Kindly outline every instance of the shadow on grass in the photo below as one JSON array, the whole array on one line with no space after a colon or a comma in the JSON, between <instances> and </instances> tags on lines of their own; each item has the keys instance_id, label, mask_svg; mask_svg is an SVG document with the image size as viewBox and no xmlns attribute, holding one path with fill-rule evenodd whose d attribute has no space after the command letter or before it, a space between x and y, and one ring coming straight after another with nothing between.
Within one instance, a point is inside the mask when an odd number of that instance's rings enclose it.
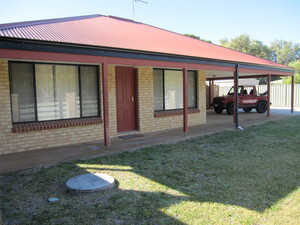
<instances>
[{"instance_id":1,"label":"shadow on grass","mask_svg":"<svg viewBox=\"0 0 300 225\"><path fill-rule=\"evenodd\" d=\"M185 194L191 202L215 202L224 204L235 205L259 212L263 212L298 188L300 177L300 169L299 130L294 124L299 118L282 125L278 122L273 122L263 127L253 127L244 132L236 131L230 131L193 140L183 142L173 145L162 145L131 153L124 153L116 157L109 157L105 160L101 160L101 164L127 166L133 168L132 172ZM97 163L96 159L89 163Z\"/></svg>"},{"instance_id":2,"label":"shadow on grass","mask_svg":"<svg viewBox=\"0 0 300 225\"><path fill-rule=\"evenodd\" d=\"M172 212L173 218L161 210L185 202L202 203L209 202L239 206L260 213L272 208L280 200L298 188L300 177L299 173L300 169L299 132L296 126L289 124L277 124L273 122L264 127L253 127L243 132L237 131L229 131L171 145L162 145L137 151L83 162L81 169L86 169L90 172L104 172L114 176L113 172L121 171L136 174L137 180L130 178L131 185L125 185L127 190L119 190L107 200L108 208L121 214L112 216L112 218L120 217L120 221L128 216L136 221L152 224L184 224L176 217L176 213ZM151 189L152 181L161 188L165 188L165 192L153 191L138 191L144 189ZM168 189L180 193L176 195L168 193ZM121 175L120 182L127 182ZM188 206L179 210L189 210ZM134 223L129 218L126 223ZM128 190L132 186L132 190Z\"/></svg>"},{"instance_id":3,"label":"shadow on grass","mask_svg":"<svg viewBox=\"0 0 300 225\"><path fill-rule=\"evenodd\" d=\"M11 177L17 182L21 182L25 192L16 200L12 200L10 196L18 192L19 186L12 187L14 183L4 191L8 202L3 208L7 209L22 207L17 213L15 208L11 214L3 213L6 217L16 216L22 220L43 224L49 221L53 224L183 224L179 214L188 212L191 206L175 207L185 202L191 202L199 205L207 202L238 206L260 213L273 207L280 200L298 188L300 177L300 134L298 126L300 118L295 118L284 123L278 122L269 123L263 126L251 127L244 131L228 131L170 145L162 145L143 149L135 152L103 157L96 159L64 164L27 176ZM66 189L64 185L67 179L88 172L109 174L120 182L120 187L105 192L86 195L76 195L66 194ZM49 205L45 201L31 210L35 213L21 212L30 207L30 203L50 196L46 189L51 189L61 200L57 204ZM176 208L174 212L165 213L170 207ZM52 181L52 175L57 177L56 181ZM29 192L33 193L31 198L27 196Z\"/></svg>"},{"instance_id":4,"label":"shadow on grass","mask_svg":"<svg viewBox=\"0 0 300 225\"><path fill-rule=\"evenodd\" d=\"M235 205L239 206L260 212L264 211L293 191L298 188L299 180L298 170L293 172L289 171L293 166L290 164L282 164L287 159L281 160L279 156L276 160L259 158L256 163L250 161L242 157L233 161L227 161L228 165L221 165L216 159L206 160L199 159L196 163L191 161L187 169L186 162L179 161L173 162L176 165L169 167L167 161L161 160L162 168L157 170L147 171L142 168L140 169L134 168L132 172L183 193L189 197L186 200L197 202L216 202L224 204ZM245 172L244 168L246 165L251 166ZM130 164L122 164L122 166L133 166ZM147 167L148 162L143 166ZM295 158L290 161L296 161ZM181 197L177 200L181 201Z\"/></svg>"}]
</instances>

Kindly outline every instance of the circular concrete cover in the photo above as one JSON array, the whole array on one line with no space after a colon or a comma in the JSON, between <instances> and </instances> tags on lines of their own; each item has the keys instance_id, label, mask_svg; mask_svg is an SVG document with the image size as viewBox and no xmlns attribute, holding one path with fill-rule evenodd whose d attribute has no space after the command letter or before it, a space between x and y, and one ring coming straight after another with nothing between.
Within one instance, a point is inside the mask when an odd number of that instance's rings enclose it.
<instances>
[{"instance_id":1,"label":"circular concrete cover","mask_svg":"<svg viewBox=\"0 0 300 225\"><path fill-rule=\"evenodd\" d=\"M96 173L94 174L85 174L73 177L66 182L66 186L68 190L72 193L89 193L102 191L111 188L113 188L115 183L114 178L105 174L102 174Z\"/></svg>"}]
</instances>

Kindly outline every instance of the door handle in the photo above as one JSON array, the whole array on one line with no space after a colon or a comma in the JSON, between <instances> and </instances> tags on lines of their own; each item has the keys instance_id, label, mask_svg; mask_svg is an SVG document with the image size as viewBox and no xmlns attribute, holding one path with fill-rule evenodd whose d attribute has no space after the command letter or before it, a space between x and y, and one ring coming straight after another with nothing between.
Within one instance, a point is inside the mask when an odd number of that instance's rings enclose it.
<instances>
[{"instance_id":1,"label":"door handle","mask_svg":"<svg viewBox=\"0 0 300 225\"><path fill-rule=\"evenodd\" d=\"M134 102L134 96L132 96L131 99L132 102Z\"/></svg>"}]
</instances>

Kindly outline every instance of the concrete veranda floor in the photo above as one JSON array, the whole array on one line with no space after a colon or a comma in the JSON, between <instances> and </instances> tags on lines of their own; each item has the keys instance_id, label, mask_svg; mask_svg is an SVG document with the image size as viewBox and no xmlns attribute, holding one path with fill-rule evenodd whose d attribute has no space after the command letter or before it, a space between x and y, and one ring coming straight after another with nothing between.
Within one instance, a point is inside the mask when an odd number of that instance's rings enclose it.
<instances>
[{"instance_id":1,"label":"concrete veranda floor","mask_svg":"<svg viewBox=\"0 0 300 225\"><path fill-rule=\"evenodd\" d=\"M0 174L8 173L32 168L48 166L59 163L66 162L78 159L86 159L93 158L108 154L112 154L124 151L130 151L149 146L167 143L173 143L182 140L196 137L198 136L210 134L224 130L235 129L232 116L229 116L223 112L223 114L216 114L211 110L207 112L207 123L202 125L193 126L189 127L189 131L185 134L183 133L182 128L178 129L164 130L165 131L144 133L144 137L140 137L131 139L122 139L117 137L111 139L111 145L108 149L104 146L103 141L97 141L59 147L23 152L4 155L0 155ZM259 114L254 110L250 113L239 112L239 122L241 126L245 127L266 122L269 121L281 119L292 116L289 110L271 109L271 116L267 118L266 114ZM294 115L300 115L300 111L295 111Z\"/></svg>"}]
</instances>

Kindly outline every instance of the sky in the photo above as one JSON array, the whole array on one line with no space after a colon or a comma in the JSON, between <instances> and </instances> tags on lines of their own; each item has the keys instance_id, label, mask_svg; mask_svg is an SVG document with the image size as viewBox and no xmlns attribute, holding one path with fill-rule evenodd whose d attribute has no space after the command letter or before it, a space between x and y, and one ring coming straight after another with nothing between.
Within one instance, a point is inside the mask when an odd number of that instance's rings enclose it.
<instances>
[{"instance_id":1,"label":"sky","mask_svg":"<svg viewBox=\"0 0 300 225\"><path fill-rule=\"evenodd\" d=\"M24 0L2 0L1 5L0 24L7 23L56 18L96 14L107 15L111 15L131 19L178 33L183 34L187 33L196 35L204 39L211 40L214 44L219 44L219 40L223 38L231 39L243 34L248 34L252 38L261 41L267 45L278 39L300 43L300 0L144 0L147 4L133 0Z\"/></svg>"}]
</instances>

